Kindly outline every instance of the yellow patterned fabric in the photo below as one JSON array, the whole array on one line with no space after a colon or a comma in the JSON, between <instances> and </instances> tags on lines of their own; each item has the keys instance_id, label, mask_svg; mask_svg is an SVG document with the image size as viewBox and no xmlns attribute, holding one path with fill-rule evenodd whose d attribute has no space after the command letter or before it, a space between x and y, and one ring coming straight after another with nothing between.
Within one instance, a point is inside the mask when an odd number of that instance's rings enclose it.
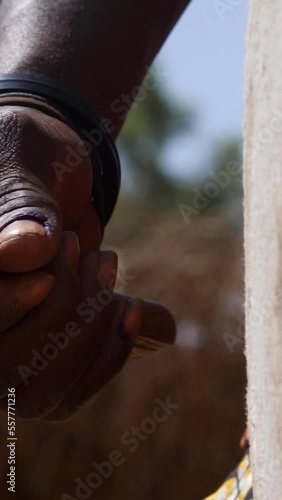
<instances>
[{"instance_id":1,"label":"yellow patterned fabric","mask_svg":"<svg viewBox=\"0 0 282 500\"><path fill-rule=\"evenodd\" d=\"M252 474L249 457L249 454L247 453L237 469L228 477L225 483L221 486L217 492L205 499L206 500L253 500L252 487Z\"/></svg>"}]
</instances>

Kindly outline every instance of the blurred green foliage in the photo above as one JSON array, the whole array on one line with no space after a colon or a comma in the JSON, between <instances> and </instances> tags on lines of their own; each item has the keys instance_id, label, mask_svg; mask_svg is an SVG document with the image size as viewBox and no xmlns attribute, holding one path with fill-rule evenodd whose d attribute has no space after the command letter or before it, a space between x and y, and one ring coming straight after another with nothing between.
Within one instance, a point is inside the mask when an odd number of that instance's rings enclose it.
<instances>
[{"instance_id":1,"label":"blurred green foliage","mask_svg":"<svg viewBox=\"0 0 282 500\"><path fill-rule=\"evenodd\" d=\"M123 175L125 183L111 226L119 240L118 233L123 240L134 236L141 226L148 226L151 217L159 213L170 212L179 213L179 205L184 204L189 207L193 207L195 202L195 193L201 192L205 196L209 184L214 182L213 174L218 174L222 171L226 171L230 162L238 164L239 175L232 176L225 187L219 187L217 195L208 198L207 207L200 211L200 215L215 208L220 208L226 213L231 210L236 212L233 218L236 223L241 222L242 178L241 140L234 138L228 139L214 144L213 153L201 170L201 174L197 181L189 179L180 181L165 169L162 162L165 149L172 140L179 135L187 136L187 140L191 138L197 119L196 113L186 105L182 106L165 93L159 85L157 89L149 91L143 102L137 103L130 113L118 141L118 147L121 155Z\"/></svg>"},{"instance_id":2,"label":"blurred green foliage","mask_svg":"<svg viewBox=\"0 0 282 500\"><path fill-rule=\"evenodd\" d=\"M120 138L119 143L127 174L131 176L132 193L136 202L146 200L149 204L160 210L171 207L173 199L178 191L177 183L164 171L161 160L163 151L169 141L174 138L177 134L190 133L192 129L195 117L189 109L184 109L171 102L160 87L148 92L145 100L137 105L131 112L126 122Z\"/></svg>"}]
</instances>

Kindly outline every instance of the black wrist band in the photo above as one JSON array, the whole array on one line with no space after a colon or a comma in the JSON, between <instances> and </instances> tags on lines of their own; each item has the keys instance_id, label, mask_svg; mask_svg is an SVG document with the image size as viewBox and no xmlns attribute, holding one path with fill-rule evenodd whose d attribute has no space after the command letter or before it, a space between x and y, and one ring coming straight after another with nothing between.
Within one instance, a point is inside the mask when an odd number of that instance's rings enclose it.
<instances>
[{"instance_id":1,"label":"black wrist band","mask_svg":"<svg viewBox=\"0 0 282 500\"><path fill-rule=\"evenodd\" d=\"M97 191L98 187L94 181L93 190L93 199L101 222L102 230L110 218L115 207L117 201L120 188L120 166L119 157L114 143L110 135L106 129L105 124L100 116L72 90L58 82L42 77L25 74L9 74L5 75L0 75L0 97L29 97L49 104L62 113L76 129L80 135L89 147L90 153L93 160L93 169L98 164L98 169L103 198L103 202L99 201L100 196ZM104 204L104 209L100 206Z\"/></svg>"}]
</instances>

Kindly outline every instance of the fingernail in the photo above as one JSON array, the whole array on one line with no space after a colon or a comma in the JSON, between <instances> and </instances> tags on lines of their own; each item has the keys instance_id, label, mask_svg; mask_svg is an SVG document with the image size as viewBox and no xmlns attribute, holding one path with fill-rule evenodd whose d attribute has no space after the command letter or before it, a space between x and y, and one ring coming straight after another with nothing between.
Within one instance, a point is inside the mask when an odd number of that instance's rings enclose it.
<instances>
[{"instance_id":1,"label":"fingernail","mask_svg":"<svg viewBox=\"0 0 282 500\"><path fill-rule=\"evenodd\" d=\"M0 243L7 241L16 237L29 234L41 236L41 237L46 235L44 227L39 223L35 221L31 220L19 220L21 221L16 221L10 224L3 229L0 233Z\"/></svg>"},{"instance_id":2,"label":"fingernail","mask_svg":"<svg viewBox=\"0 0 282 500\"><path fill-rule=\"evenodd\" d=\"M55 280L53 276L47 274L40 280L33 280L20 291L20 303L23 310L27 311L39 305L44 299L48 297L48 296L52 290L55 283Z\"/></svg>"},{"instance_id":3,"label":"fingernail","mask_svg":"<svg viewBox=\"0 0 282 500\"><path fill-rule=\"evenodd\" d=\"M103 287L109 289L113 291L115 284L117 272L118 260L116 253L112 251L101 251L98 256L97 263L97 274L100 282Z\"/></svg>"},{"instance_id":4,"label":"fingernail","mask_svg":"<svg viewBox=\"0 0 282 500\"><path fill-rule=\"evenodd\" d=\"M133 345L140 329L142 321L143 311L143 300L138 298L129 300L127 304L123 313L123 315L118 328L117 335L125 342Z\"/></svg>"}]
</instances>

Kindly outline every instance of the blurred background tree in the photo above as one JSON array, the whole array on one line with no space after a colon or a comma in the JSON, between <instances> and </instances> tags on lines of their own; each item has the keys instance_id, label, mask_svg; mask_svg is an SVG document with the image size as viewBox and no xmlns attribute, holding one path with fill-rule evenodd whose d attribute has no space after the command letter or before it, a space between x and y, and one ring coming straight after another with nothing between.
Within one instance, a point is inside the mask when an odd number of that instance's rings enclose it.
<instances>
[{"instance_id":1,"label":"blurred background tree","mask_svg":"<svg viewBox=\"0 0 282 500\"><path fill-rule=\"evenodd\" d=\"M163 152L168 142L178 135L191 133L195 120L195 116L191 109L176 106L170 102L162 89L158 86L155 90L149 91L146 98L141 104L137 104L130 114L122 132L119 142L122 158L126 172L124 175L129 176L130 181L124 185L131 198L131 203L139 201L143 204L145 199L153 207L159 210L171 208L173 200L179 189L176 179L164 170L162 162Z\"/></svg>"},{"instance_id":2,"label":"blurred background tree","mask_svg":"<svg viewBox=\"0 0 282 500\"><path fill-rule=\"evenodd\" d=\"M143 102L135 104L122 131L118 143L122 166L122 184L121 195L113 218L109 226L112 241L117 243L128 242L136 237L141 228L147 225L159 214L175 212L179 215L179 205L184 204L188 207L193 207L196 192L200 192L204 197L208 184L214 181L213 175L226 170L227 165L231 162L235 162L241 170L242 157L241 152L241 140L237 138L230 138L215 144L211 155L201 169L197 178L190 179L188 173L185 179L179 179L172 164L167 168L164 161L166 150L175 137L183 136L189 140L193 134L198 121L197 113L188 104L183 106L175 103L160 85L155 89L148 92ZM217 196L212 197L208 195L208 202L206 208L200 211L200 216L215 208L221 208L232 222L241 225L242 219L242 176L240 171L239 175L230 177L230 181L226 187L219 187Z\"/></svg>"}]
</instances>

